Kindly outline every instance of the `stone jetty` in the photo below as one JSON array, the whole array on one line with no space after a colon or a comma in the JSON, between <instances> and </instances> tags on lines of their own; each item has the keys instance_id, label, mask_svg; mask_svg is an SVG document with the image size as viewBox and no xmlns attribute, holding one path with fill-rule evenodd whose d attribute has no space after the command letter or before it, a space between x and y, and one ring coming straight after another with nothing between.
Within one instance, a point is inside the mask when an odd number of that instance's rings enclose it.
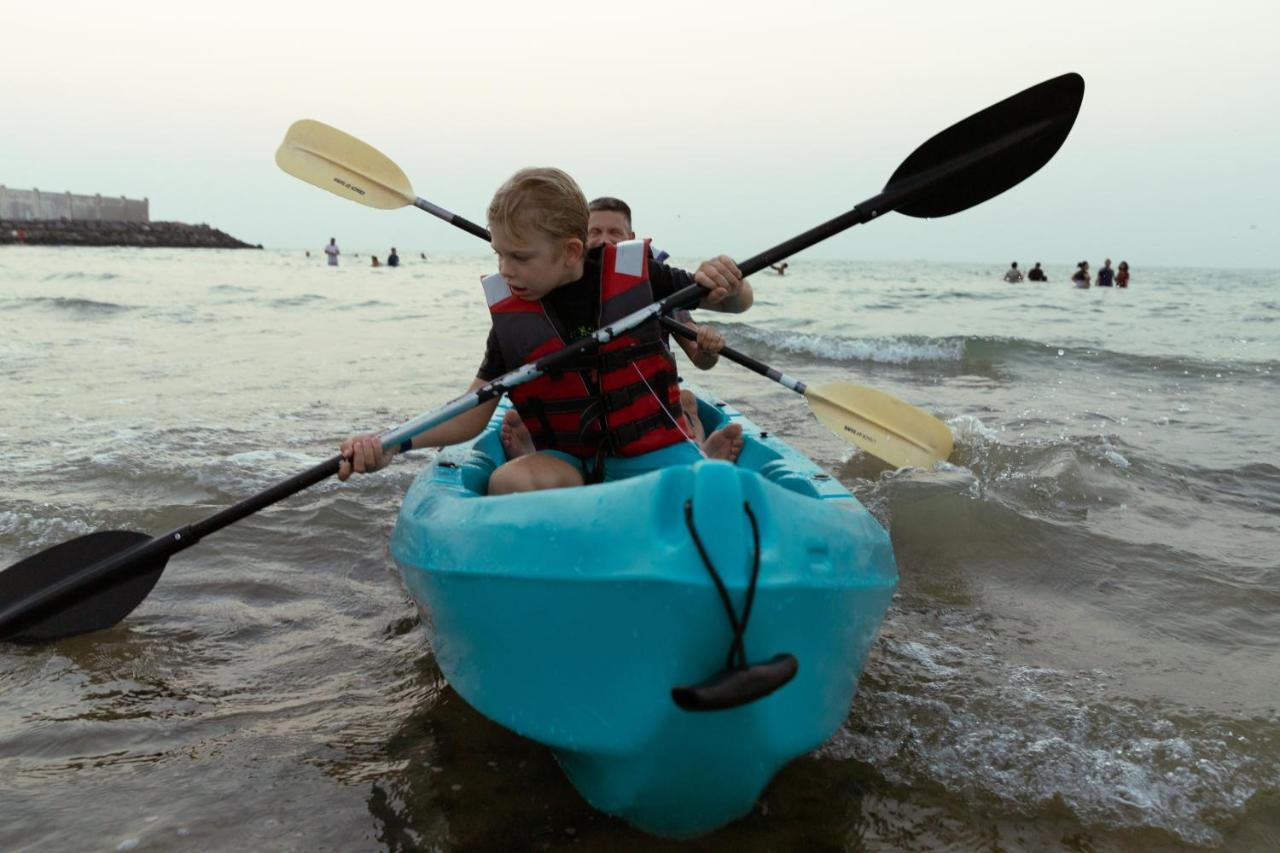
<instances>
[{"instance_id":1,"label":"stone jetty","mask_svg":"<svg viewBox=\"0 0 1280 853\"><path fill-rule=\"evenodd\" d=\"M189 224L178 222L145 222L77 220L0 220L0 245L23 243L33 245L76 246L128 246L145 247L262 249L261 245L248 244L206 224Z\"/></svg>"}]
</instances>

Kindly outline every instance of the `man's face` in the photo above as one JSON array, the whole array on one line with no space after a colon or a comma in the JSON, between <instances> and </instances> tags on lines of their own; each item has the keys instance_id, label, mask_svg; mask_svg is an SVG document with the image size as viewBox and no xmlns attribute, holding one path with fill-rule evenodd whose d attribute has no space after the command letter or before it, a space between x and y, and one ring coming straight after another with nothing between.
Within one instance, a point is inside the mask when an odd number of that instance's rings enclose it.
<instances>
[{"instance_id":1,"label":"man's face","mask_svg":"<svg viewBox=\"0 0 1280 853\"><path fill-rule=\"evenodd\" d=\"M535 301L542 298L555 288L575 279L574 273L582 254L582 242L576 238L556 239L538 234L519 239L491 224L491 244L499 263L499 272L517 297L526 301Z\"/></svg>"},{"instance_id":2,"label":"man's face","mask_svg":"<svg viewBox=\"0 0 1280 853\"><path fill-rule=\"evenodd\" d=\"M635 235L625 215L617 211L590 211L588 227L588 248L594 248L605 243L614 244L624 241L634 239Z\"/></svg>"}]
</instances>

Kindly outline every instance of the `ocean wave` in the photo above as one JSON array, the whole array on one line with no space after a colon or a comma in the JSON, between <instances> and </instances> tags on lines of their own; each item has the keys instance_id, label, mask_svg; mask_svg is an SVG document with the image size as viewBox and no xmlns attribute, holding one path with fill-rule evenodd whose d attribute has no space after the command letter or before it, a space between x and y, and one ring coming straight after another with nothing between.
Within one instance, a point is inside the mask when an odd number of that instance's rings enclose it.
<instances>
[{"instance_id":1,"label":"ocean wave","mask_svg":"<svg viewBox=\"0 0 1280 853\"><path fill-rule=\"evenodd\" d=\"M921 336L853 338L789 331L760 330L746 325L733 327L734 338L740 337L778 352L813 356L823 360L841 362L868 362L892 364L907 364L923 362L957 362L964 358L964 338L935 339Z\"/></svg>"},{"instance_id":2,"label":"ocean wave","mask_svg":"<svg viewBox=\"0 0 1280 853\"><path fill-rule=\"evenodd\" d=\"M42 507L33 511L16 509L0 510L0 537L15 539L24 550L31 551L42 549L93 532L96 528L81 518L68 518L47 514L48 507Z\"/></svg>"},{"instance_id":3,"label":"ocean wave","mask_svg":"<svg viewBox=\"0 0 1280 853\"><path fill-rule=\"evenodd\" d=\"M328 297L318 294L308 293L289 297L273 299L265 303L272 307L285 308L296 307L313 304L320 302L328 301Z\"/></svg>"},{"instance_id":4,"label":"ocean wave","mask_svg":"<svg viewBox=\"0 0 1280 853\"><path fill-rule=\"evenodd\" d=\"M976 336L933 337L925 336L883 336L854 338L789 330L767 330L740 323L732 327L733 338L753 342L777 353L809 356L825 361L848 363L864 362L903 365L933 363L958 367L964 372L987 373L994 367L1018 363L1047 363L1062 360L1071 361L1074 367L1086 366L1107 371L1201 378L1250 377L1274 378L1280 375L1280 360L1246 361L1234 360L1214 361L1185 357L1139 355L1096 347L1048 343L1019 338Z\"/></svg>"},{"instance_id":5,"label":"ocean wave","mask_svg":"<svg viewBox=\"0 0 1280 853\"><path fill-rule=\"evenodd\" d=\"M1131 444L1114 434L1072 434L1061 424L1055 437L1027 438L1016 425L998 430L967 414L946 421L956 443L950 463L972 473L984 489L995 489L1014 499L1012 505L1022 512L1078 515L1109 508L1123 508L1126 502L1163 501L1166 513L1183 499L1198 508L1210 503L1219 505L1239 519L1251 515L1280 516L1280 468L1264 461L1226 467L1212 467L1174 461L1153 455L1151 447Z\"/></svg>"},{"instance_id":6,"label":"ocean wave","mask_svg":"<svg viewBox=\"0 0 1280 853\"><path fill-rule=\"evenodd\" d=\"M119 278L119 275L115 273L91 273L70 271L72 272L64 272L48 274L41 279L44 281L109 281Z\"/></svg>"},{"instance_id":7,"label":"ocean wave","mask_svg":"<svg viewBox=\"0 0 1280 853\"><path fill-rule=\"evenodd\" d=\"M0 304L0 308L12 310L27 308L42 308L86 314L110 314L133 310L135 306L125 305L82 298L62 297L21 297Z\"/></svg>"},{"instance_id":8,"label":"ocean wave","mask_svg":"<svg viewBox=\"0 0 1280 853\"><path fill-rule=\"evenodd\" d=\"M886 638L862 681L854 713L835 737L819 750L818 756L867 762L891 782L908 786L937 785L980 808L993 801L1021 813L1055 813L1065 807L1087 826L1162 830L1192 844L1219 844L1222 818L1242 815L1254 795L1280 786L1280 770L1271 758L1273 722L1257 719L1233 719L1110 696L1112 677L1101 671L1069 672L1015 663L998 655L957 647L935 634L907 642Z\"/></svg>"}]
</instances>

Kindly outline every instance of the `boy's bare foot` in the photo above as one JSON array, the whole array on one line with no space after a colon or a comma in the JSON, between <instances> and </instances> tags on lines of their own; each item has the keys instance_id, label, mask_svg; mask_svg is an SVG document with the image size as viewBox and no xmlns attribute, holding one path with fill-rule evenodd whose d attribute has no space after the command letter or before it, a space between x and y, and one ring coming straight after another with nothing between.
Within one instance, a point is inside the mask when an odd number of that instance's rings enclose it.
<instances>
[{"instance_id":1,"label":"boy's bare foot","mask_svg":"<svg viewBox=\"0 0 1280 853\"><path fill-rule=\"evenodd\" d=\"M531 435L520 416L514 409L509 409L504 416L501 427L500 439L509 460L533 453L535 449Z\"/></svg>"},{"instance_id":2,"label":"boy's bare foot","mask_svg":"<svg viewBox=\"0 0 1280 853\"><path fill-rule=\"evenodd\" d=\"M702 447L703 451L708 459L721 459L735 463L744 445L741 425L737 423L731 423L708 436Z\"/></svg>"}]
</instances>

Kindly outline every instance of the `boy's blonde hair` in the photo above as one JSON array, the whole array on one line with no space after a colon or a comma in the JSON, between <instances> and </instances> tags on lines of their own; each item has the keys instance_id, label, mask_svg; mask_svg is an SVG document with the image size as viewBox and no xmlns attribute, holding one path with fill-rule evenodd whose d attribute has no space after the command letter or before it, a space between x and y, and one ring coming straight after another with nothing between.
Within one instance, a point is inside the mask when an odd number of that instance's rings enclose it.
<instances>
[{"instance_id":1,"label":"boy's blonde hair","mask_svg":"<svg viewBox=\"0 0 1280 853\"><path fill-rule=\"evenodd\" d=\"M571 176L555 167L524 168L510 177L496 192L488 208L487 217L490 229L497 227L515 239L527 239L532 231L554 239L577 238L586 243L589 214L585 195Z\"/></svg>"}]
</instances>

